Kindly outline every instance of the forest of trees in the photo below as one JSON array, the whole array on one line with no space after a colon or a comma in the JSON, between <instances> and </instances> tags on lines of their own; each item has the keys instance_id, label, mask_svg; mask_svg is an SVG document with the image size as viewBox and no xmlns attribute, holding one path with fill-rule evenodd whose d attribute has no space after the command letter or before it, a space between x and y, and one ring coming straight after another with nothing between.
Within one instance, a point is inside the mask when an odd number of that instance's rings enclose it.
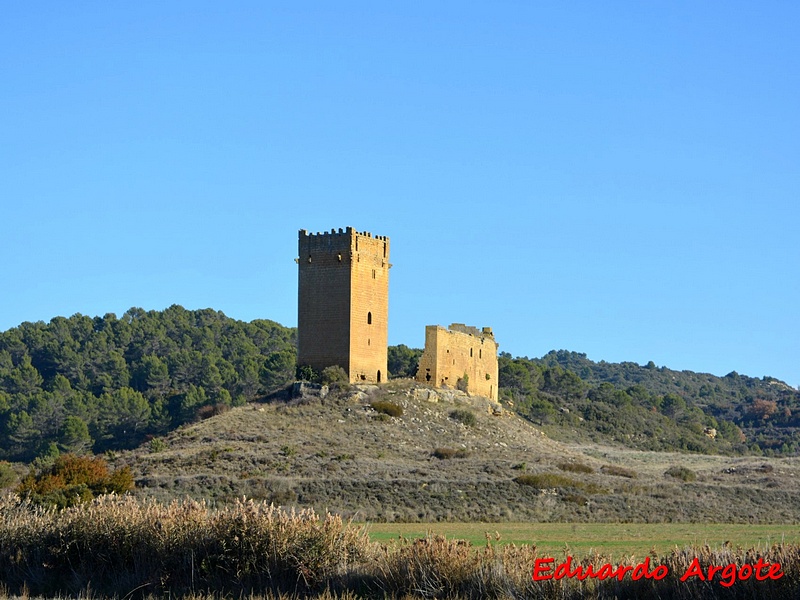
<instances>
[{"instance_id":1,"label":"forest of trees","mask_svg":"<svg viewBox=\"0 0 800 600\"><path fill-rule=\"evenodd\" d=\"M0 334L0 458L25 461L62 452L100 451L134 446L150 435L163 433L208 411L245 403L284 385L295 376L295 331L268 320L240 322L213 310L190 311L176 305L162 311L146 311L134 307L119 318L112 314L93 318L80 315L53 318L49 323L26 323Z\"/></svg>"},{"instance_id":2,"label":"forest of trees","mask_svg":"<svg viewBox=\"0 0 800 600\"><path fill-rule=\"evenodd\" d=\"M792 455L800 451L800 392L773 378L756 379L733 373L723 377L657 367L651 362L643 366L631 362L613 363L590 361L585 354L561 350L551 352L541 358L513 357L506 352L499 355L500 400L514 407L515 411L541 426L553 425L549 432L556 437L569 438L575 433L599 441L612 441L647 450L672 450L708 453L739 453L777 455ZM401 345L389 347L389 372L399 376L413 376L422 351ZM712 428L717 437L708 436Z\"/></svg>"},{"instance_id":3,"label":"forest of trees","mask_svg":"<svg viewBox=\"0 0 800 600\"><path fill-rule=\"evenodd\" d=\"M192 311L175 305L161 312L133 308L122 315L56 317L49 322L25 323L0 334L0 460L29 461L69 452L77 454L132 447L187 422L261 398L285 386L295 378L295 330L268 320L238 321L210 309ZM499 355L500 399L510 407L541 426L552 427L552 435L578 436L645 449L790 455L800 451L800 392L776 380L751 378L732 373L724 377L668 369L650 364L593 362L576 352L554 351L539 359ZM422 351L400 345L388 347L389 372L395 377L413 377ZM716 438L708 437L709 428L716 430Z\"/></svg>"},{"instance_id":4,"label":"forest of trees","mask_svg":"<svg viewBox=\"0 0 800 600\"><path fill-rule=\"evenodd\" d=\"M619 363L593 362L583 354L561 350L551 352L539 359L515 358L505 352L499 356L501 400L510 401L519 413L539 424L562 426L552 430L557 438L565 432L579 432L599 442L604 439L647 450L780 455L794 455L800 450L800 392L774 379L755 379L732 373L724 377L658 368L651 362L643 366L629 362Z\"/></svg>"}]
</instances>

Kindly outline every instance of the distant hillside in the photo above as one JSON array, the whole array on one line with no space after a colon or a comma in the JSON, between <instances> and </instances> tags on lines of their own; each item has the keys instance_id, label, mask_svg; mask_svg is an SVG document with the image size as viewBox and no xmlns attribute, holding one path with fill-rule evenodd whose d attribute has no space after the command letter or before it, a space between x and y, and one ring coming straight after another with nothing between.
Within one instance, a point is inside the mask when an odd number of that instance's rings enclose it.
<instances>
[{"instance_id":1,"label":"distant hillside","mask_svg":"<svg viewBox=\"0 0 800 600\"><path fill-rule=\"evenodd\" d=\"M187 421L251 401L284 384L295 376L295 332L269 320L242 323L210 309L191 311L174 305L163 311L145 311L134 307L119 318L112 314L93 318L87 316L57 317L48 322L24 323L0 335L0 458L25 461L66 451L80 452L89 449L96 451L136 446L149 435L161 434Z\"/></svg>"},{"instance_id":2,"label":"distant hillside","mask_svg":"<svg viewBox=\"0 0 800 600\"><path fill-rule=\"evenodd\" d=\"M686 371L676 371L650 364L592 362L586 355L562 350L551 352L539 359L513 359L507 354L501 358L501 385L505 385L508 397L523 394L522 410L534 419L571 426L579 425L614 437L618 440L639 447L661 450L675 449L699 452L734 452L773 455L795 455L800 448L800 391L772 378L757 379L740 375L734 372L722 377ZM703 433L710 427L717 431L714 440ZM524 371L531 373L527 379Z\"/></svg>"},{"instance_id":3,"label":"distant hillside","mask_svg":"<svg viewBox=\"0 0 800 600\"><path fill-rule=\"evenodd\" d=\"M794 455L800 450L800 392L773 378L756 379L732 373L724 377L658 368L653 363L643 366L628 362L621 363L593 362L583 354L561 350L551 352L541 358L515 358L504 352L499 356L500 399L557 439L611 441L632 447L650 450L737 454ZM413 376L421 351L401 345L389 348L389 373Z\"/></svg>"},{"instance_id":4,"label":"distant hillside","mask_svg":"<svg viewBox=\"0 0 800 600\"><path fill-rule=\"evenodd\" d=\"M0 460L27 461L64 452L102 451L135 447L150 437L166 433L181 425L262 398L295 378L295 330L267 320L240 322L211 309L191 311L174 305L163 311L145 311L134 307L122 315L56 317L49 322L25 323L0 334ZM581 354L559 350L536 360L500 354L500 400L557 439L611 442L641 449L712 453L791 455L800 450L800 392L774 379L755 379L732 373L724 378L627 363L594 363ZM389 372L395 376L413 376L421 351L401 345L389 347Z\"/></svg>"}]
</instances>

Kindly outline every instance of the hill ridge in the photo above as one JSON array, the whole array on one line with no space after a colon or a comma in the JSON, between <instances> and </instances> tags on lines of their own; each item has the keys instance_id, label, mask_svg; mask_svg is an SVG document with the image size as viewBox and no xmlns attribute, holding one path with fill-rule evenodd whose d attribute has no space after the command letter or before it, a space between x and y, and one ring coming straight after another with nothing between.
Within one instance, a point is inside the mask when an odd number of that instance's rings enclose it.
<instances>
[{"instance_id":1,"label":"hill ridge","mask_svg":"<svg viewBox=\"0 0 800 600\"><path fill-rule=\"evenodd\" d=\"M435 391L438 402L429 402L431 387L408 381L395 381L379 386L333 388L327 396L310 395L249 404L171 432L157 444L120 454L115 463L132 466L141 487L137 493L165 500L186 495L222 502L244 495L282 505L334 511L358 520L377 521L614 521L661 522L666 521L795 522L800 519L796 477L800 472L800 460L693 455L639 451L596 444L559 442L511 411L497 417L485 399L469 397L455 390ZM381 411L381 403L394 403L404 411L392 418ZM694 481L664 474L677 465L694 476ZM473 414L474 425L464 424L456 410Z\"/></svg>"},{"instance_id":2,"label":"hill ridge","mask_svg":"<svg viewBox=\"0 0 800 600\"><path fill-rule=\"evenodd\" d=\"M239 321L211 309L190 310L174 305L160 312L133 308L121 315L55 317L48 323L24 323L0 334L0 459L28 462L64 452L101 452L131 448L154 436L159 436L183 424L222 410L258 400L295 379L295 330L269 320ZM516 358L500 353L500 400L557 439L583 439L649 449L793 456L800 448L800 393L770 377L759 381L733 372L722 378L690 372L676 372L650 364L592 362L581 353L554 350L540 359ZM396 375L412 375L421 351L400 345L389 347L390 371ZM706 430L716 431L716 438L707 437Z\"/></svg>"}]
</instances>

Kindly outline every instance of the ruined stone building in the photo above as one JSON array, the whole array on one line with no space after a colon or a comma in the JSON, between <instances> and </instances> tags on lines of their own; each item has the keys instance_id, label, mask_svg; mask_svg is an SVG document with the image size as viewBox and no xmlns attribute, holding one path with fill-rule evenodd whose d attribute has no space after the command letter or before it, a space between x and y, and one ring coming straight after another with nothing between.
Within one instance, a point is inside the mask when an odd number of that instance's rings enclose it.
<instances>
[{"instance_id":1,"label":"ruined stone building","mask_svg":"<svg viewBox=\"0 0 800 600\"><path fill-rule=\"evenodd\" d=\"M298 295L298 365L308 365L318 372L331 365L341 366L347 373L351 382L381 382L387 380L388 309L389 238L356 231L352 227L313 234L300 229L298 245L299 280Z\"/></svg>"},{"instance_id":2,"label":"ruined stone building","mask_svg":"<svg viewBox=\"0 0 800 600\"><path fill-rule=\"evenodd\" d=\"M481 330L461 324L452 324L448 329L434 324L426 327L425 347L419 365L416 377L418 381L431 383L432 385L463 389L469 393L486 397L498 401L498 371L497 346L491 328L485 327Z\"/></svg>"}]
</instances>

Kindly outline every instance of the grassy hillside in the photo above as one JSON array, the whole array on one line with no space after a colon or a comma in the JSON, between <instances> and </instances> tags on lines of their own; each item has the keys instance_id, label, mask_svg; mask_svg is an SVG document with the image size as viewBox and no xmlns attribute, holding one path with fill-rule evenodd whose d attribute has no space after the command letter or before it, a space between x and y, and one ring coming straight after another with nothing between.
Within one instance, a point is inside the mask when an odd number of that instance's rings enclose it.
<instances>
[{"instance_id":1,"label":"grassy hillside","mask_svg":"<svg viewBox=\"0 0 800 600\"><path fill-rule=\"evenodd\" d=\"M325 397L310 395L247 405L182 428L137 449L117 456L115 466L128 465L133 469L141 495L164 499L187 496L225 502L244 495L285 505L336 511L359 520L396 521L476 520L481 521L538 521L735 522L800 522L800 460L715 456L631 450L621 446L557 442L512 412L494 416L486 401L454 391L432 390L409 381L397 380L379 388L371 386L335 390ZM386 415L391 404L403 410L399 416Z\"/></svg>"}]
</instances>

